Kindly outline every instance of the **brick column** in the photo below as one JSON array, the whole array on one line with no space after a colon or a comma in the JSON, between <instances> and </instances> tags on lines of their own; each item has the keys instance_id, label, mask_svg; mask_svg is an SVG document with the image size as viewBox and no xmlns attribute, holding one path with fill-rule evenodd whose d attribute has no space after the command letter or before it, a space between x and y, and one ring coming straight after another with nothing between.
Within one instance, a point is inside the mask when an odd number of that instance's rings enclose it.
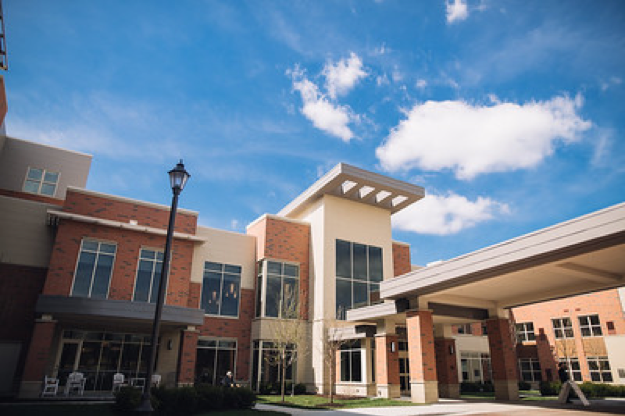
<instances>
[{"instance_id":1,"label":"brick column","mask_svg":"<svg viewBox=\"0 0 625 416\"><path fill-rule=\"evenodd\" d=\"M436 360L434 342L432 312L428 310L412 310L407 312L406 320L409 355L411 394L412 402L419 403L433 403L438 401L438 386L436 368Z\"/></svg>"},{"instance_id":2,"label":"brick column","mask_svg":"<svg viewBox=\"0 0 625 416\"><path fill-rule=\"evenodd\" d=\"M543 380L548 381L554 381L558 380L557 371L557 363L554 357L553 351L548 339L543 328L539 328L539 333L536 337L536 345L537 355L540 363Z\"/></svg>"},{"instance_id":3,"label":"brick column","mask_svg":"<svg viewBox=\"0 0 625 416\"><path fill-rule=\"evenodd\" d=\"M451 338L437 338L435 341L436 365L436 370L439 384L438 385L440 397L449 398L459 398L460 394L457 361L457 355L455 339Z\"/></svg>"},{"instance_id":4,"label":"brick column","mask_svg":"<svg viewBox=\"0 0 625 416\"><path fill-rule=\"evenodd\" d=\"M182 331L180 350L180 356L178 369L177 386L193 385L195 380L195 369L197 354L197 345L199 333L195 328L191 329L187 329Z\"/></svg>"},{"instance_id":5,"label":"brick column","mask_svg":"<svg viewBox=\"0 0 625 416\"><path fill-rule=\"evenodd\" d=\"M486 321L491 360L492 373L496 399L501 400L519 400L518 387L517 357L509 320L505 318L494 318Z\"/></svg>"},{"instance_id":6,"label":"brick column","mask_svg":"<svg viewBox=\"0 0 625 416\"><path fill-rule=\"evenodd\" d=\"M47 369L52 367L51 359L51 355L53 340L57 323L55 320L48 318L36 320L34 327L30 344L26 358L19 395L20 398L31 398L38 397L41 391L41 386L45 375L52 376L51 372L47 372Z\"/></svg>"},{"instance_id":7,"label":"brick column","mask_svg":"<svg viewBox=\"0 0 625 416\"><path fill-rule=\"evenodd\" d=\"M401 396L400 389L399 366L399 361L398 342L397 335L393 334L380 334L375 336L375 352L376 374L377 396L385 398L397 398Z\"/></svg>"}]
</instances>

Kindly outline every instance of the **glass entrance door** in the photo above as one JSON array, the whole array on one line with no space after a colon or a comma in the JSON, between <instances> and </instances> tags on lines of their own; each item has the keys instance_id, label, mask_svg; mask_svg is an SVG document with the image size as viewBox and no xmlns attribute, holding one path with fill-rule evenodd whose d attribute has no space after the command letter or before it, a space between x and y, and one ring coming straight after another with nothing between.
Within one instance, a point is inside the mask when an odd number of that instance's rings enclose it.
<instances>
[{"instance_id":1,"label":"glass entrance door","mask_svg":"<svg viewBox=\"0 0 625 416\"><path fill-rule=\"evenodd\" d=\"M65 385L68 375L76 369L78 358L78 353L80 350L80 341L75 341L63 340L61 348L61 352L57 367L57 377L59 380L61 386Z\"/></svg>"}]
</instances>

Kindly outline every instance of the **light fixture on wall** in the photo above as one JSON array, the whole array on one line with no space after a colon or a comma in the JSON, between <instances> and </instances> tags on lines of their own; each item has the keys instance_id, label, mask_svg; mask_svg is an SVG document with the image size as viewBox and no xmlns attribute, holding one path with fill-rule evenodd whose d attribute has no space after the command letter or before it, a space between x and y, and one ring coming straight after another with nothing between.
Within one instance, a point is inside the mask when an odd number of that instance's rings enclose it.
<instances>
[{"instance_id":1,"label":"light fixture on wall","mask_svg":"<svg viewBox=\"0 0 625 416\"><path fill-rule=\"evenodd\" d=\"M390 350L392 353L396 352L396 345L395 341L392 341L390 344Z\"/></svg>"},{"instance_id":2,"label":"light fixture on wall","mask_svg":"<svg viewBox=\"0 0 625 416\"><path fill-rule=\"evenodd\" d=\"M453 345L449 345L449 354L452 355L453 355L455 351L454 352L454 347Z\"/></svg>"},{"instance_id":3,"label":"light fixture on wall","mask_svg":"<svg viewBox=\"0 0 625 416\"><path fill-rule=\"evenodd\" d=\"M168 350L172 350L173 348L173 340L171 339L169 339L167 344L167 348Z\"/></svg>"}]
</instances>

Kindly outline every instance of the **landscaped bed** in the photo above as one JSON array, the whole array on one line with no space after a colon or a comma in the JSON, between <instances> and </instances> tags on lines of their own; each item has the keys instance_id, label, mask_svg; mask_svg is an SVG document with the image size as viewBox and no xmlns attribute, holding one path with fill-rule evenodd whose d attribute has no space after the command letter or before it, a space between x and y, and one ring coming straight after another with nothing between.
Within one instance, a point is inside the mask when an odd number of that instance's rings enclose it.
<instances>
[{"instance_id":1,"label":"landscaped bed","mask_svg":"<svg viewBox=\"0 0 625 416\"><path fill-rule=\"evenodd\" d=\"M396 400L376 398L360 398L337 396L334 399L334 403L329 403L329 396L311 395L305 395L285 396L285 402L282 402L281 395L261 395L257 396L258 402L268 404L309 409L340 408L355 408L378 407L401 406L412 406L419 405L406 400Z\"/></svg>"}]
</instances>

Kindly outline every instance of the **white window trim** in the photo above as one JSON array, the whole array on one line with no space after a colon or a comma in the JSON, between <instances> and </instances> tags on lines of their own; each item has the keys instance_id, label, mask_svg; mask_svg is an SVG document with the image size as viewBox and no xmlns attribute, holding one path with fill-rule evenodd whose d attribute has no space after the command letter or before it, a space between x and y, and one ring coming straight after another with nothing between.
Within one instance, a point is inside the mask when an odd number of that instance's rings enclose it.
<instances>
[{"instance_id":1,"label":"white window trim","mask_svg":"<svg viewBox=\"0 0 625 416\"><path fill-rule=\"evenodd\" d=\"M73 291L76 280L76 274L78 270L78 266L80 259L80 255L82 251L83 243L85 240L100 243L115 245L116 249L113 255L113 260L111 266L111 271L108 283L105 300L109 298L111 283L114 273L117 254L118 243L116 241L96 239L97 238L82 237L79 248L75 263L72 284L70 288L69 296L72 296ZM93 275L95 272L95 267L93 272L92 270L91 280L88 299L91 298L91 292L93 284ZM98 256L99 259L99 253Z\"/></svg>"},{"instance_id":2,"label":"white window trim","mask_svg":"<svg viewBox=\"0 0 625 416\"><path fill-rule=\"evenodd\" d=\"M136 287L138 279L139 265L141 259L141 250L151 250L157 252L163 253L164 256L164 250L159 248L141 246L138 252L136 264L137 265L136 270L132 296L131 299L132 302L148 303L152 303L149 300L145 302L141 301L134 301L136 291ZM165 305L167 297L167 288L165 291L165 296L163 302ZM150 293L151 293L153 281L153 274L150 285ZM171 260L168 264L169 271L171 268ZM153 303L157 302L157 298ZM172 256L170 254L170 259Z\"/></svg>"},{"instance_id":3,"label":"white window trim","mask_svg":"<svg viewBox=\"0 0 625 416\"><path fill-rule=\"evenodd\" d=\"M61 171L51 171L47 169L33 166L28 166L26 174L23 181L21 190L26 193L34 195L40 195L46 197L50 197L54 198L58 190L61 176ZM42 170L42 177L39 182L38 191L34 192L27 191L25 188L26 182L29 181L28 176L31 169L37 169ZM44 183L49 184L53 184L50 182L45 182L45 176L46 172L50 173L54 173L58 175L56 183L54 183L54 191L52 195L49 195L41 193L42 186Z\"/></svg>"},{"instance_id":4,"label":"white window trim","mask_svg":"<svg viewBox=\"0 0 625 416\"><path fill-rule=\"evenodd\" d=\"M241 312L241 295L243 275L243 266L235 264L221 262L209 260L205 260L204 265L202 271L202 282L200 296L200 309L204 310L204 315L208 317L228 319L232 319L236 320L239 319ZM223 288L223 284L224 274L226 274L224 265L227 265L241 267L241 272L239 276L239 286L237 295L238 303L237 314L236 316L206 313L206 312L202 307L202 301L204 280L205 264L207 262L215 263L222 265L222 277L220 280L220 295L222 294ZM219 306L221 312L221 298Z\"/></svg>"}]
</instances>

